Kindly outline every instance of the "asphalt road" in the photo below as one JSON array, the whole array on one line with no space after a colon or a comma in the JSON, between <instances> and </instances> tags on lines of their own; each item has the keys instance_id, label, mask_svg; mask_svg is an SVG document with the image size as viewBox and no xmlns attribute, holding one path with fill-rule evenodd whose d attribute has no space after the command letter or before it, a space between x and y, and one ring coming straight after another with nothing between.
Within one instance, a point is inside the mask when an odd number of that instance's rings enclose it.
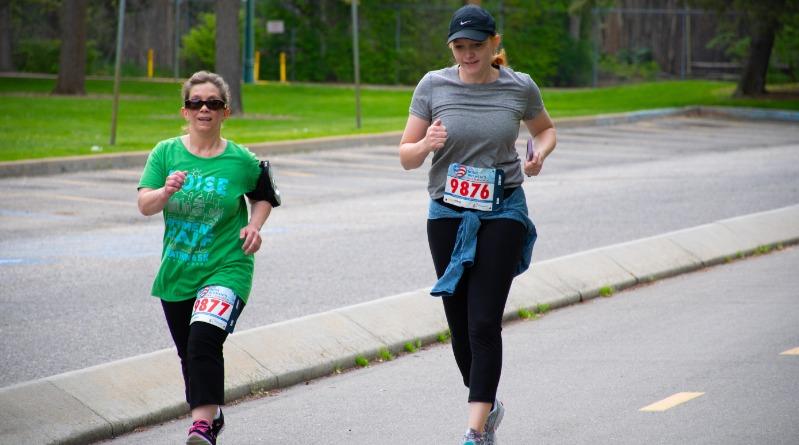
<instances>
[{"instance_id":1,"label":"asphalt road","mask_svg":"<svg viewBox=\"0 0 799 445\"><path fill-rule=\"evenodd\" d=\"M504 330L504 367L499 392L507 411L497 436L502 445L695 445L796 445L799 432L796 415L799 410L799 344L797 300L799 296L799 248L794 248L680 276L549 313L537 320L508 323ZM437 345L392 361L318 380L225 408L227 426L219 441L227 445L246 444L455 444L466 427L466 394L448 345ZM190 423L186 417L103 443L123 444L180 444ZM657 403L687 393L694 397L675 404ZM661 411L643 411L647 406Z\"/></svg>"},{"instance_id":2,"label":"asphalt road","mask_svg":"<svg viewBox=\"0 0 799 445\"><path fill-rule=\"evenodd\" d=\"M6 309L0 346L0 387L172 346L157 299L148 296L151 282L158 267L163 224L160 216L146 218L138 214L135 199L139 168L0 180L0 278L5 286L0 301ZM799 128L790 124L715 120L679 117L616 126L567 129L559 132L559 147L546 163L542 175L525 183L528 202L539 232L534 261L688 227L743 214L799 203ZM285 204L276 210L263 231L264 244L257 257L254 291L236 329L245 329L433 285L434 275L425 235L426 195L426 170L402 171L394 146L377 146L274 156Z\"/></svg>"}]
</instances>

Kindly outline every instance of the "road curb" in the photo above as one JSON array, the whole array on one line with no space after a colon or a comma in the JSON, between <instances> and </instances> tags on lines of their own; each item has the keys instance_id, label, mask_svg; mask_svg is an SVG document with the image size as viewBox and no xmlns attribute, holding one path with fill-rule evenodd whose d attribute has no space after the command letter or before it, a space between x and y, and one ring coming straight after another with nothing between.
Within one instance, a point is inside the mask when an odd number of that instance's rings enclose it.
<instances>
[{"instance_id":1,"label":"road curb","mask_svg":"<svg viewBox=\"0 0 799 445\"><path fill-rule=\"evenodd\" d=\"M355 357L375 358L382 348L399 353L407 342L432 343L446 327L443 310L437 299L428 295L429 288L406 293L237 333L230 336L226 348L226 398L230 401L266 390L284 387L330 374L339 369L355 366ZM514 279L505 314L505 320L518 318L520 309L534 310L541 305L557 308L596 297L605 289L617 290L698 269L775 247L799 242L799 204L774 210L752 214L535 263L530 271ZM187 412L177 357L173 348L0 389L0 443L74 444L111 438L139 427L173 419Z\"/></svg>"},{"instance_id":2,"label":"road curb","mask_svg":"<svg viewBox=\"0 0 799 445\"><path fill-rule=\"evenodd\" d=\"M676 116L711 117L719 118L761 120L789 122L799 122L799 112L788 110L747 108L741 107L717 107L692 106L688 107L656 109L622 113L557 119L557 128L573 128L591 126L608 126ZM79 171L139 167L144 167L150 149L144 151L65 157L0 162L0 178L59 174ZM299 140L246 144L250 149L260 157L268 157L276 154L324 150L375 145L398 145L402 131L371 134L336 136Z\"/></svg>"}]
</instances>

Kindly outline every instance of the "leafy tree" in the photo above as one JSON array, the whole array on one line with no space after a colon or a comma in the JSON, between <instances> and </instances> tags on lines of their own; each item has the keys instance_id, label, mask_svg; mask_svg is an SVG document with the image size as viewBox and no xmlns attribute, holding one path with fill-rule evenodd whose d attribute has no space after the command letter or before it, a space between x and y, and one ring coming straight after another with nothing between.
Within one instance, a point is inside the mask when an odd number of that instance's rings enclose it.
<instances>
[{"instance_id":1,"label":"leafy tree","mask_svg":"<svg viewBox=\"0 0 799 445\"><path fill-rule=\"evenodd\" d=\"M215 43L216 21L215 15L211 13L205 13L200 16L200 23L189 31L182 39L182 48L181 55L185 67L191 73L201 70L213 70L215 65Z\"/></svg>"},{"instance_id":2,"label":"leafy tree","mask_svg":"<svg viewBox=\"0 0 799 445\"><path fill-rule=\"evenodd\" d=\"M785 18L799 11L799 0L693 0L694 4L703 7L707 7L720 11L732 10L740 12L750 28L750 37L749 49L735 93L736 96L751 96L765 93L768 68L776 36L784 23Z\"/></svg>"},{"instance_id":3,"label":"leafy tree","mask_svg":"<svg viewBox=\"0 0 799 445\"><path fill-rule=\"evenodd\" d=\"M772 56L776 58L776 62L782 64L787 65L788 69L787 80L782 73L777 73L777 76L783 76L782 79L792 82L799 82L799 10L785 16L784 15L782 28L776 38Z\"/></svg>"}]
</instances>

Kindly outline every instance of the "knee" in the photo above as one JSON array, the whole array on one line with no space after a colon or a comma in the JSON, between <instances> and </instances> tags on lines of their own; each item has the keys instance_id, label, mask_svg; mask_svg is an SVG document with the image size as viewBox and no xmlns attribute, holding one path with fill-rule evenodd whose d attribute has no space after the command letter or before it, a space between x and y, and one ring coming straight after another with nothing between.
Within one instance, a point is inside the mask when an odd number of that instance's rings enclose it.
<instances>
[{"instance_id":1,"label":"knee","mask_svg":"<svg viewBox=\"0 0 799 445\"><path fill-rule=\"evenodd\" d=\"M501 320L496 320L488 318L478 318L469 322L469 336L473 344L474 343L493 343L501 338Z\"/></svg>"},{"instance_id":2,"label":"knee","mask_svg":"<svg viewBox=\"0 0 799 445\"><path fill-rule=\"evenodd\" d=\"M187 348L187 352L188 358L195 358L207 354L217 352L221 352L225 336L223 331L215 326L201 322L197 322L192 325Z\"/></svg>"}]
</instances>

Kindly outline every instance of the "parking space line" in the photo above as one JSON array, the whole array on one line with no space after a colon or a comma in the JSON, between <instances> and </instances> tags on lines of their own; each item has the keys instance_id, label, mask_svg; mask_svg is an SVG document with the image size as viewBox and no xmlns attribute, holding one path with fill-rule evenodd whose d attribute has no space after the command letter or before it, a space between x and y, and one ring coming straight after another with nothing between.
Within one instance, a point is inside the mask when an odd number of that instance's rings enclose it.
<instances>
[{"instance_id":1,"label":"parking space line","mask_svg":"<svg viewBox=\"0 0 799 445\"><path fill-rule=\"evenodd\" d=\"M780 355L795 355L799 356L799 347L795 347L797 348L790 349L781 353Z\"/></svg>"},{"instance_id":2,"label":"parking space line","mask_svg":"<svg viewBox=\"0 0 799 445\"><path fill-rule=\"evenodd\" d=\"M681 392L649 405L640 409L640 411L651 412L662 412L681 404L703 395L705 392Z\"/></svg>"},{"instance_id":3,"label":"parking space line","mask_svg":"<svg viewBox=\"0 0 799 445\"><path fill-rule=\"evenodd\" d=\"M132 208L136 206L135 199L127 200L113 200L98 198L83 197L66 195L54 194L49 194L50 197L55 198L67 200L87 202L91 202L108 204L119 205Z\"/></svg>"},{"instance_id":4,"label":"parking space line","mask_svg":"<svg viewBox=\"0 0 799 445\"><path fill-rule=\"evenodd\" d=\"M275 166L279 169L285 168L284 166L292 165L295 166L303 166L307 168L319 167L325 169L333 168L340 169L344 169L360 171L388 171L398 173L402 172L402 169L399 165L390 167L386 165L364 164L358 164L350 163L334 160L323 160L317 161L293 158L293 159L285 158L275 162ZM277 170L279 175L281 170Z\"/></svg>"},{"instance_id":5,"label":"parking space line","mask_svg":"<svg viewBox=\"0 0 799 445\"><path fill-rule=\"evenodd\" d=\"M47 192L33 191L35 192L17 193L10 193L4 194L4 197L9 197L16 198L16 197L29 199L32 197L40 197L44 201L62 200L99 203L117 205L135 208L136 204L136 200L135 195L132 199L120 200L106 199L102 198L84 197L71 195L57 194Z\"/></svg>"},{"instance_id":6,"label":"parking space line","mask_svg":"<svg viewBox=\"0 0 799 445\"><path fill-rule=\"evenodd\" d=\"M281 170L278 174L279 176L300 177L314 177L318 175L297 170Z\"/></svg>"}]
</instances>

